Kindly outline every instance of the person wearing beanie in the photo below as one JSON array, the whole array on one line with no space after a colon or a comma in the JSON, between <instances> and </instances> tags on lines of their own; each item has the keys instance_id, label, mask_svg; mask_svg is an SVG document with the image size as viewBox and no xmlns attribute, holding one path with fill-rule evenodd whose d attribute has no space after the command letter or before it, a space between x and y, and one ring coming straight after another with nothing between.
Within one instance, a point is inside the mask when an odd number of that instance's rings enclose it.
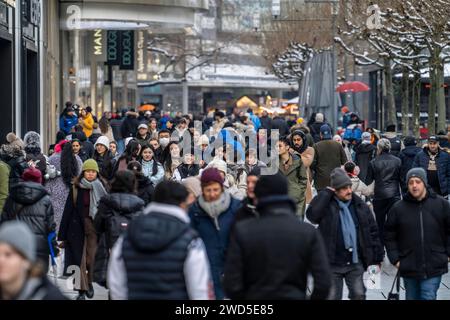
<instances>
[{"instance_id":1,"label":"person wearing beanie","mask_svg":"<svg viewBox=\"0 0 450 320\"><path fill-rule=\"evenodd\" d=\"M403 193L407 192L406 174L413 166L414 160L418 153L420 153L422 149L417 146L417 139L412 136L406 136L404 142L405 148L400 152L399 157L401 161L401 167L400 174L402 191Z\"/></svg>"},{"instance_id":2,"label":"person wearing beanie","mask_svg":"<svg viewBox=\"0 0 450 320\"><path fill-rule=\"evenodd\" d=\"M45 176L46 172L46 167L47 161L45 157L42 152L41 147L40 135L34 131L30 131L25 134L24 139L24 143L25 147L24 150L26 154L25 160L28 162L32 161L35 165L41 172L42 176Z\"/></svg>"},{"instance_id":3,"label":"person wearing beanie","mask_svg":"<svg viewBox=\"0 0 450 320\"><path fill-rule=\"evenodd\" d=\"M306 205L305 202L306 198L307 180L308 180L307 176L306 167L298 155L290 153L290 141L287 139L281 139L278 142L279 166L279 171L288 179L289 194L297 205L297 214L299 218L303 217Z\"/></svg>"},{"instance_id":4,"label":"person wearing beanie","mask_svg":"<svg viewBox=\"0 0 450 320\"><path fill-rule=\"evenodd\" d=\"M408 171L406 180L407 186L407 191L402 200L395 203L389 212L385 226L385 245L389 260L398 270L399 276L403 278L406 300L436 300L442 277L448 270L449 255L448 250L448 238L450 234L450 205L448 201L436 194L432 188L427 185L427 172L422 168L414 168Z\"/></svg>"},{"instance_id":5,"label":"person wearing beanie","mask_svg":"<svg viewBox=\"0 0 450 320\"><path fill-rule=\"evenodd\" d=\"M321 132L322 141L318 142L314 145L314 159L311 168L315 173L314 178L315 188L319 191L325 189L330 183L330 174L333 169L339 167L347 162L348 160L347 156L341 143L337 143L331 139L331 132L328 125L322 125Z\"/></svg>"},{"instance_id":6,"label":"person wearing beanie","mask_svg":"<svg viewBox=\"0 0 450 320\"><path fill-rule=\"evenodd\" d=\"M224 287L226 294L230 299L259 300L267 299L282 300L290 299L299 300L305 300L307 296L307 274L311 274L314 280L314 288L310 299L327 299L331 283L331 274L325 249L320 234L314 227L299 220L296 215L297 205L288 195L288 181L283 174L278 173L274 175L264 175L259 178L254 189L256 209L259 214L258 218L248 219L236 223L231 234L224 275Z\"/></svg>"},{"instance_id":7,"label":"person wearing beanie","mask_svg":"<svg viewBox=\"0 0 450 320\"><path fill-rule=\"evenodd\" d=\"M189 193L189 196L188 201L189 205L192 205L202 193L201 186L201 182L199 177L188 177L181 182L185 187Z\"/></svg>"},{"instance_id":8,"label":"person wearing beanie","mask_svg":"<svg viewBox=\"0 0 450 320\"><path fill-rule=\"evenodd\" d=\"M384 237L383 233L386 216L393 205L400 199L401 193L400 181L401 181L400 173L401 169L401 160L390 153L391 145L390 140L383 138L378 141L377 148L377 155L375 159L370 162L366 183L368 186L374 182L374 190L373 205L380 234L380 238L383 242Z\"/></svg>"},{"instance_id":9,"label":"person wearing beanie","mask_svg":"<svg viewBox=\"0 0 450 320\"><path fill-rule=\"evenodd\" d=\"M216 298L220 300L224 299L224 295L221 281L225 259L225 255L228 245L230 231L234 221L237 210L241 206L241 202L230 195L224 188L224 175L215 168L207 168L202 173L200 178L202 193L197 200L189 209L189 216L191 220L191 225L199 234L205 244L208 257L210 262L215 294Z\"/></svg>"},{"instance_id":10,"label":"person wearing beanie","mask_svg":"<svg viewBox=\"0 0 450 320\"><path fill-rule=\"evenodd\" d=\"M47 238L50 234L55 232L54 212L51 200L46 190L42 185L42 179L41 172L37 169L33 168L29 168L24 171L22 178L23 182L11 186L9 196L5 204L1 218L2 222L10 220L18 220L24 222L32 231L36 238L37 251L37 256L42 264L44 271L48 271L48 266L50 250L48 244Z\"/></svg>"},{"instance_id":11,"label":"person wearing beanie","mask_svg":"<svg viewBox=\"0 0 450 320\"><path fill-rule=\"evenodd\" d=\"M329 299L334 300L341 300L343 293L343 280L345 280L349 289L349 300L366 300L366 290L363 280L363 274L369 266L380 265L384 257L384 251L380 240L376 222L368 205L352 191L352 181L344 170L336 167L330 174L330 186L320 192L312 201L306 213L307 218L312 224L317 224L325 243L333 276L333 284Z\"/></svg>"},{"instance_id":12,"label":"person wearing beanie","mask_svg":"<svg viewBox=\"0 0 450 320\"><path fill-rule=\"evenodd\" d=\"M354 149L355 153L355 163L360 169L359 177L363 183L367 184L367 178L369 165L372 160L376 157L376 150L377 150L376 146L371 143L372 135L368 132L363 132L362 139L361 143L357 144Z\"/></svg>"},{"instance_id":13,"label":"person wearing beanie","mask_svg":"<svg viewBox=\"0 0 450 320\"><path fill-rule=\"evenodd\" d=\"M36 262L36 251L38 247L33 231L22 221L12 221L3 223L0 229L0 301L5 300L68 300L57 287L50 282L41 266L40 262Z\"/></svg>"},{"instance_id":14,"label":"person wearing beanie","mask_svg":"<svg viewBox=\"0 0 450 320\"><path fill-rule=\"evenodd\" d=\"M74 265L80 267L81 273L80 281L74 285L74 290L78 291L78 300L85 300L86 297L91 298L94 296L93 281L95 257L98 240L93 221L98 211L98 206L101 199L107 192L103 183L99 176L99 168L97 162L92 159L87 159L82 166L82 172L80 176L74 180L67 198L58 234L58 240L63 242L65 250L65 275L68 266Z\"/></svg>"},{"instance_id":15,"label":"person wearing beanie","mask_svg":"<svg viewBox=\"0 0 450 320\"><path fill-rule=\"evenodd\" d=\"M94 146L95 150L93 158L97 163L99 168L99 172L101 177L107 180L111 180L113 177L114 158L109 148L109 139L105 136L100 136L97 140Z\"/></svg>"},{"instance_id":16,"label":"person wearing beanie","mask_svg":"<svg viewBox=\"0 0 450 320\"><path fill-rule=\"evenodd\" d=\"M342 165L342 169L346 172L350 179L352 183L352 191L357 195L364 201L366 201L373 195L374 191L374 182L369 187L364 182L360 180L359 176L360 172L360 168L354 162L350 161Z\"/></svg>"},{"instance_id":17,"label":"person wearing beanie","mask_svg":"<svg viewBox=\"0 0 450 320\"><path fill-rule=\"evenodd\" d=\"M216 151L216 158L212 161L206 166L205 170L209 168L214 168L218 169L224 180L223 184L225 190L229 193L235 198L239 200L243 200L246 196L246 192L243 187L239 188L238 187L235 176L231 173L232 171L227 165L225 161L218 158L217 156L218 150L224 150L219 148Z\"/></svg>"},{"instance_id":18,"label":"person wearing beanie","mask_svg":"<svg viewBox=\"0 0 450 320\"><path fill-rule=\"evenodd\" d=\"M15 143L15 140L12 140L11 136L11 135L16 136L11 132L8 136L7 140L13 143L2 144L0 148L0 159L9 166L10 171L9 178L9 184L10 186L21 181L21 177L24 171L24 170L28 168L28 164L25 159L25 153L23 144L20 139L20 143Z\"/></svg>"},{"instance_id":19,"label":"person wearing beanie","mask_svg":"<svg viewBox=\"0 0 450 320\"><path fill-rule=\"evenodd\" d=\"M446 152L440 147L438 136L430 136L427 143L414 159L412 166L413 168L418 167L422 168L426 171L429 185L436 193L444 197L448 197L450 193L450 154Z\"/></svg>"},{"instance_id":20,"label":"person wearing beanie","mask_svg":"<svg viewBox=\"0 0 450 320\"><path fill-rule=\"evenodd\" d=\"M96 282L103 284L106 288L106 283L107 263L99 263L100 256L104 258L107 262L110 251L119 237L126 229L132 219L142 212L145 204L143 200L136 195L137 180L134 172L129 170L123 170L116 173L112 182L110 192L101 199L98 206L98 211L94 220L94 225L98 238L105 237L106 247L98 247L96 254L96 264L101 266L100 270L96 270L101 276L96 276Z\"/></svg>"}]
</instances>

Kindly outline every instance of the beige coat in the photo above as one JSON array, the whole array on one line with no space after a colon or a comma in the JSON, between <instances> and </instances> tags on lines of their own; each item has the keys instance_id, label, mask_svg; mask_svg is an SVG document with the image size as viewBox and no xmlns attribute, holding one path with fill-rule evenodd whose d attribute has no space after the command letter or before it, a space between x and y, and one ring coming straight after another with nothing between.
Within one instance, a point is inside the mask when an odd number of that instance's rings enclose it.
<instances>
[{"instance_id":1,"label":"beige coat","mask_svg":"<svg viewBox=\"0 0 450 320\"><path fill-rule=\"evenodd\" d=\"M313 197L312 186L311 181L312 183L312 176L310 168L314 158L314 150L312 147L308 147L301 155L302 162L306 169L307 179L307 185L305 194L305 198L306 204L310 203Z\"/></svg>"}]
</instances>

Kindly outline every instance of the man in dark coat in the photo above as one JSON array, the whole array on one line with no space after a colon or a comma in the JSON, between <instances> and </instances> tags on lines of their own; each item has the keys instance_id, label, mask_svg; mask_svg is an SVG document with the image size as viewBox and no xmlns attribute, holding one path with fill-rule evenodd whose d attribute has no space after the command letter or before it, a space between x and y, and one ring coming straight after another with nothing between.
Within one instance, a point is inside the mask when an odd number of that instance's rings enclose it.
<instances>
[{"instance_id":1,"label":"man in dark coat","mask_svg":"<svg viewBox=\"0 0 450 320\"><path fill-rule=\"evenodd\" d=\"M375 158L376 154L376 146L371 143L371 134L368 132L364 132L362 135L362 142L355 147L355 163L360 167L360 172L358 176L363 182L367 184L367 180L368 168L371 161Z\"/></svg>"},{"instance_id":2,"label":"man in dark coat","mask_svg":"<svg viewBox=\"0 0 450 320\"><path fill-rule=\"evenodd\" d=\"M282 137L287 136L289 133L289 127L285 119L277 114L278 113L274 113L274 116L271 123L271 130L279 130L279 136Z\"/></svg>"},{"instance_id":3,"label":"man in dark coat","mask_svg":"<svg viewBox=\"0 0 450 320\"><path fill-rule=\"evenodd\" d=\"M272 125L272 120L269 116L267 112L268 111L263 111L263 112L260 118L261 126L262 129L264 129L268 130L269 133L271 128L272 128L271 123Z\"/></svg>"},{"instance_id":4,"label":"man in dark coat","mask_svg":"<svg viewBox=\"0 0 450 320\"><path fill-rule=\"evenodd\" d=\"M121 131L122 139L125 139L129 137L135 137L137 133L138 130L139 122L137 118L139 114L135 112L134 109L132 109L126 113L126 117L123 122L121 127Z\"/></svg>"},{"instance_id":5,"label":"man in dark coat","mask_svg":"<svg viewBox=\"0 0 450 320\"><path fill-rule=\"evenodd\" d=\"M311 167L314 172L314 181L316 189L319 191L330 185L330 174L333 169L339 167L347 162L347 158L344 151L342 144L336 142L332 140L331 130L328 125L324 125L320 128L322 141L314 145L315 154L314 155L314 159Z\"/></svg>"},{"instance_id":6,"label":"man in dark coat","mask_svg":"<svg viewBox=\"0 0 450 320\"><path fill-rule=\"evenodd\" d=\"M331 285L331 275L325 249L320 235L314 227L298 220L296 216L296 205L288 195L288 184L286 179L282 174L278 173L272 176L262 176L257 183L255 190L257 201L257 209L260 214L260 218L243 221L237 224L231 236L229 249L225 268L224 287L228 297L235 299L261 300L266 299L288 299L305 300L307 295L307 273L311 274L314 280L314 288L310 299L326 299Z\"/></svg>"},{"instance_id":7,"label":"man in dark coat","mask_svg":"<svg viewBox=\"0 0 450 320\"><path fill-rule=\"evenodd\" d=\"M427 173L428 185L438 194L444 197L448 196L450 192L450 154L449 154L440 148L438 139L435 135L428 138L428 144L422 151L418 153L414 160L412 167L422 167Z\"/></svg>"},{"instance_id":8,"label":"man in dark coat","mask_svg":"<svg viewBox=\"0 0 450 320\"><path fill-rule=\"evenodd\" d=\"M385 228L385 241L387 252L390 262L399 268L400 275L404 280L407 300L435 300L442 276L448 272L448 264L450 253L450 247L448 241L450 234L450 206L448 201L437 195L431 188L427 187L427 174L423 168L412 168L407 175L408 191L404 198L396 203L389 212Z\"/></svg>"},{"instance_id":9,"label":"man in dark coat","mask_svg":"<svg viewBox=\"0 0 450 320\"><path fill-rule=\"evenodd\" d=\"M331 187L321 191L312 201L306 213L307 219L314 224L318 224L318 228L323 237L333 275L334 283L330 297L334 300L342 300L343 278L349 288L349 299L354 300L365 300L365 289L363 281L363 275L368 266L375 265L380 265L383 260L383 249L379 237L377 226L370 209L364 201L352 192L352 182L342 168L335 168L331 174Z\"/></svg>"},{"instance_id":10,"label":"man in dark coat","mask_svg":"<svg viewBox=\"0 0 450 320\"><path fill-rule=\"evenodd\" d=\"M385 220L388 213L392 206L399 200L401 195L400 184L400 174L401 162L399 158L390 154L391 144L387 139L383 138L379 140L377 147L377 157L371 161L368 172L367 183L370 184L375 181L373 205L380 234L381 241L383 241L384 237L383 233Z\"/></svg>"},{"instance_id":11,"label":"man in dark coat","mask_svg":"<svg viewBox=\"0 0 450 320\"><path fill-rule=\"evenodd\" d=\"M402 191L407 193L407 187L406 176L409 170L413 167L413 163L416 156L421 150L421 148L417 146L417 140L412 136L407 136L404 140L405 147L400 153L399 157L401 161L401 167L400 174Z\"/></svg>"}]
</instances>

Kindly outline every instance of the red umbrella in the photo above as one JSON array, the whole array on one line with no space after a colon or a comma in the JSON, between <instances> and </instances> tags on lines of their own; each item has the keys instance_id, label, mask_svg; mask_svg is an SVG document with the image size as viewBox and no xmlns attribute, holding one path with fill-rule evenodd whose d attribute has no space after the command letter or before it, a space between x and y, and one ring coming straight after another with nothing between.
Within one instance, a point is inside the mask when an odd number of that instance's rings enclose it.
<instances>
[{"instance_id":1,"label":"red umbrella","mask_svg":"<svg viewBox=\"0 0 450 320\"><path fill-rule=\"evenodd\" d=\"M370 90L369 86L362 82L356 81L352 82L348 82L344 83L337 88L336 91L339 92L361 92L368 91Z\"/></svg>"}]
</instances>

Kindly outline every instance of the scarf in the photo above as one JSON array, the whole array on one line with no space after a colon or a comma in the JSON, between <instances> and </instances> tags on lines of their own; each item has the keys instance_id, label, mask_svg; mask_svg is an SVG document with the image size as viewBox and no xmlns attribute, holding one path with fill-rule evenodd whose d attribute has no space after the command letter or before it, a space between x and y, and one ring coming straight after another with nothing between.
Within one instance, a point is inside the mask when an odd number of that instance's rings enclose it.
<instances>
[{"instance_id":1,"label":"scarf","mask_svg":"<svg viewBox=\"0 0 450 320\"><path fill-rule=\"evenodd\" d=\"M356 264L358 261L358 253L356 229L349 207L351 205L351 201L343 202L336 198L338 204L340 209L340 219L342 232L344 240L345 248L351 252L352 252L352 262Z\"/></svg>"},{"instance_id":2,"label":"scarf","mask_svg":"<svg viewBox=\"0 0 450 320\"><path fill-rule=\"evenodd\" d=\"M203 195L199 197L198 202L199 200L199 205L213 220L217 230L220 230L218 219L219 215L224 212L229 208L231 201L231 197L229 193L225 192L223 192L221 196L218 200L211 202L206 202L203 197Z\"/></svg>"},{"instance_id":3,"label":"scarf","mask_svg":"<svg viewBox=\"0 0 450 320\"><path fill-rule=\"evenodd\" d=\"M90 203L89 214L92 219L94 219L97 213L97 208L100 200L103 196L107 194L107 193L102 183L97 179L91 182L90 182L84 178L82 178L80 182L80 186L81 188L90 190Z\"/></svg>"}]
</instances>

